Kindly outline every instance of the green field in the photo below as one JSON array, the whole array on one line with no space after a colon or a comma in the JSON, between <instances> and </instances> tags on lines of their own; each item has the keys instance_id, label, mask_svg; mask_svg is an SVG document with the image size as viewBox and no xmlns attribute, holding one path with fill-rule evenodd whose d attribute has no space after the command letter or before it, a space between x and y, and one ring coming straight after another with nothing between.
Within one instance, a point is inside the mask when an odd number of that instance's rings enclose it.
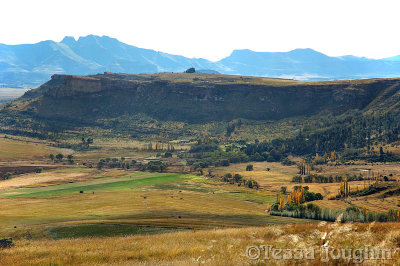
<instances>
[{"instance_id":1,"label":"green field","mask_svg":"<svg viewBox=\"0 0 400 266\"><path fill-rule=\"evenodd\" d=\"M153 186L159 184L171 183L181 181L191 177L190 175L172 174L154 174L153 176L147 177L138 177L131 180L118 180L123 178L114 178L116 179L104 178L98 179L94 182L87 182L71 183L51 186L44 188L31 188L12 191L8 197L35 197L52 196L76 193L85 192L91 193L96 191L107 191L124 190L139 187Z\"/></svg>"}]
</instances>

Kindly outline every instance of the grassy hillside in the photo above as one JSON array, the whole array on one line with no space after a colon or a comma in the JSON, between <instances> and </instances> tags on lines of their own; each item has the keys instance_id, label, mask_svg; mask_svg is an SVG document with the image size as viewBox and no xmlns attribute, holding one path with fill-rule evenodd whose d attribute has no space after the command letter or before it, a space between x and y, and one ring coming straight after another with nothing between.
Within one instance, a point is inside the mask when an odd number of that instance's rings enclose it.
<instances>
[{"instance_id":1,"label":"grassy hillside","mask_svg":"<svg viewBox=\"0 0 400 266\"><path fill-rule=\"evenodd\" d=\"M163 73L148 75L134 75L106 73L89 76L54 75L51 80L40 87L26 93L23 97L4 105L0 112L1 132L9 134L26 135L45 138L56 138L80 135L91 135L97 138L110 137L121 137L147 140L151 139L166 140L185 138L215 137L221 140L236 141L241 140L250 141L294 137L301 131L313 134L319 131L328 131L337 126L348 131L348 121L370 120L374 117L383 116L387 113L398 114L398 100L400 79L368 79L364 80L307 82L292 80L196 73ZM370 130L381 132L375 127ZM338 135L336 131L328 134Z\"/></svg>"}]
</instances>

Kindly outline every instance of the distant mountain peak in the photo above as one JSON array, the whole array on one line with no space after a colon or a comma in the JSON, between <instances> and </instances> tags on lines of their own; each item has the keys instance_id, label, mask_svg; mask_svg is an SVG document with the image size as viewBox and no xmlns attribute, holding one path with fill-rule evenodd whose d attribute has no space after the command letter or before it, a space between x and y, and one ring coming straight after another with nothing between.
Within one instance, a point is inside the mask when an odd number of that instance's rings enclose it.
<instances>
[{"instance_id":1,"label":"distant mountain peak","mask_svg":"<svg viewBox=\"0 0 400 266\"><path fill-rule=\"evenodd\" d=\"M259 52L248 49L236 49L227 57L215 62L199 58L188 58L183 56L170 54L149 49L145 49L126 44L114 38L107 36L100 36L91 34L77 39L71 36L64 37L61 42L45 41L34 44L10 45L0 45L0 80L3 85L12 87L27 86L31 87L42 83L55 73L82 75L101 73L106 71L131 74L165 72L182 72L191 67L213 73L232 74L281 78L286 77L302 80L325 80L396 77L400 76L400 56L384 59L371 59L352 56L331 57L310 48L295 49L288 52Z\"/></svg>"},{"instance_id":2,"label":"distant mountain peak","mask_svg":"<svg viewBox=\"0 0 400 266\"><path fill-rule=\"evenodd\" d=\"M62 43L66 44L75 43L76 41L76 39L72 36L65 36L61 42Z\"/></svg>"}]
</instances>

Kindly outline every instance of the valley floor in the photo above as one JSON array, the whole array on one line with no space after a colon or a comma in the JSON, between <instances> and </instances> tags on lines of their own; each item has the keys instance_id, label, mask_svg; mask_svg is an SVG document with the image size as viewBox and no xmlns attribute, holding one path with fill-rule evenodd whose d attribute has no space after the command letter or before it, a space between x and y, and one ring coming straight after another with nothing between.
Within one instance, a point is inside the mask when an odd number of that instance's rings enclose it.
<instances>
[{"instance_id":1,"label":"valley floor","mask_svg":"<svg viewBox=\"0 0 400 266\"><path fill-rule=\"evenodd\" d=\"M102 149L78 152L54 147L53 143L31 139L7 138L0 141L0 172L9 171L14 173L10 179L0 181L0 237L13 237L15 247L0 249L0 265L53 265L166 264L189 265L198 264L221 265L244 265L249 264L282 265L295 264L322 265L321 248L363 250L365 245L393 251L387 260L365 260L366 265L383 264L398 265L400 261L397 249L400 245L400 223L343 224L268 215L267 204L274 204L282 186L286 186L289 192L295 184L290 181L298 170L295 166L284 166L279 163L254 162L254 171L245 171L246 164L236 164L212 169L214 177L202 176L197 173L162 173L137 171L132 169L113 168L97 169L94 164L105 154L128 156L124 160L140 160L157 154L125 148L119 142L111 142ZM337 191L338 183L308 184L311 191L321 192L326 199L312 202L322 207L342 210L350 206L367 206L369 210L382 211L397 207L399 195L395 194L385 198L379 193L347 200L328 200L327 197ZM342 166L324 166L323 173L356 174L365 169L371 169L387 174L391 173L393 178L399 178L400 165L395 163L367 165L361 164ZM315 250L314 259L265 259L261 245L271 245L275 248ZM261 186L259 190L224 182L219 177L227 173L238 173L247 178L257 180ZM65 159L59 162L48 159L48 153L74 154L75 162L69 163ZM359 257L344 259L329 259L328 265L354 264L360 261ZM175 158L171 162L186 168L182 162ZM262 255L250 258L259 251Z\"/></svg>"}]
</instances>

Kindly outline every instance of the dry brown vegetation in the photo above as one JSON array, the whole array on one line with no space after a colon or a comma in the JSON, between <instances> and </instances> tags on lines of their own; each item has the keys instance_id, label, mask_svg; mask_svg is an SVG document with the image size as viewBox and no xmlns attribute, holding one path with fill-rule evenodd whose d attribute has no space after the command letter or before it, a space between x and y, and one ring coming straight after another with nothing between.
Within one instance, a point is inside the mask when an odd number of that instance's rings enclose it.
<instances>
[{"instance_id":1,"label":"dry brown vegetation","mask_svg":"<svg viewBox=\"0 0 400 266\"><path fill-rule=\"evenodd\" d=\"M5 265L107 265L113 264L124 265L140 264L147 265L173 264L178 265L195 265L199 264L214 265L340 265L353 265L360 261L360 257L352 257L348 260L343 258L335 259L329 257L328 263L321 260L326 258L321 249L324 244L331 249L363 249L368 245L373 250L378 248L392 250L391 259L365 260L364 265L398 265L400 261L398 251L400 240L400 224L357 224L321 223L317 226L311 225L295 225L260 227L253 227L237 229L226 229L177 232L152 235L103 238L87 238L52 240L45 239L37 240L20 239L16 241L16 246L9 249L0 250L0 264ZM264 252L260 259L252 260L245 255L248 246L272 245L275 249L311 249L315 252L313 260L284 260L264 259ZM386 253L385 257L390 258Z\"/></svg>"}]
</instances>

